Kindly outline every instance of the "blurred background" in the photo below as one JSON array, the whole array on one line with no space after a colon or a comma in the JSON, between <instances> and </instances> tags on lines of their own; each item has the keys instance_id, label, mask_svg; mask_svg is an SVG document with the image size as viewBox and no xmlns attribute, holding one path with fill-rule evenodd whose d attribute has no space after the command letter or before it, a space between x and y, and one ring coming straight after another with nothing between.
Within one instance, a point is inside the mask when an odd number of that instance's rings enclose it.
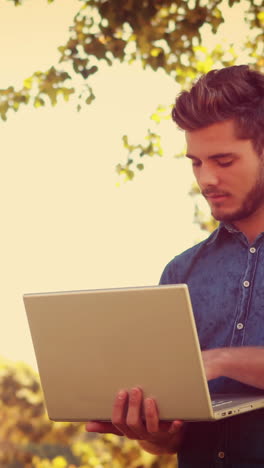
<instances>
[{"instance_id":1,"label":"blurred background","mask_svg":"<svg viewBox=\"0 0 264 468\"><path fill-rule=\"evenodd\" d=\"M0 350L0 466L5 467L146 467L175 466L176 457L155 457L140 450L135 442L122 440L115 436L92 437L85 434L83 425L51 423L45 413L34 354L22 299L23 293L157 284L164 267L177 254L205 238L216 226L195 185L189 161L184 160L184 134L177 130L169 115L178 92L189 87L194 80L211 69L236 64L249 64L257 70L264 71L263 47L264 9L261 0L228 1L222 0L143 0L64 0L0 0L0 46L1 68L0 78L1 192L1 260L2 268Z\"/></svg>"}]
</instances>

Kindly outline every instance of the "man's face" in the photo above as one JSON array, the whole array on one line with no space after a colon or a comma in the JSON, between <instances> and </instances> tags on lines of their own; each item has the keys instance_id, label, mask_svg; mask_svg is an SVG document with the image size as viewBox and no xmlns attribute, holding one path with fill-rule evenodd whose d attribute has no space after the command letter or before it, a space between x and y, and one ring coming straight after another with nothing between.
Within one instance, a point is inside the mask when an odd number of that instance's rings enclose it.
<instances>
[{"instance_id":1,"label":"man's face","mask_svg":"<svg viewBox=\"0 0 264 468\"><path fill-rule=\"evenodd\" d=\"M253 147L251 140L246 140L238 139L235 134L234 120L227 120L199 130L186 132L187 150L187 157L191 158L195 177L202 193L210 205L211 211L214 218L220 221L236 221L248 219L264 209L264 159L259 157Z\"/></svg>"}]
</instances>

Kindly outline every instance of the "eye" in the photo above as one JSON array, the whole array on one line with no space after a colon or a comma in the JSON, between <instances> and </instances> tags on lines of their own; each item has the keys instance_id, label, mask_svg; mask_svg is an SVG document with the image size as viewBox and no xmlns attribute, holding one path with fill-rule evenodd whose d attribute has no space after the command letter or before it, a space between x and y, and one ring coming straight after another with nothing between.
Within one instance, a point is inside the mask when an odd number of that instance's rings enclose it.
<instances>
[{"instance_id":1,"label":"eye","mask_svg":"<svg viewBox=\"0 0 264 468\"><path fill-rule=\"evenodd\" d=\"M201 162L198 160L192 160L192 167L197 167L201 165Z\"/></svg>"},{"instance_id":2,"label":"eye","mask_svg":"<svg viewBox=\"0 0 264 468\"><path fill-rule=\"evenodd\" d=\"M233 161L232 159L231 161L225 162L218 161L218 165L222 167L227 167L232 165Z\"/></svg>"}]
</instances>

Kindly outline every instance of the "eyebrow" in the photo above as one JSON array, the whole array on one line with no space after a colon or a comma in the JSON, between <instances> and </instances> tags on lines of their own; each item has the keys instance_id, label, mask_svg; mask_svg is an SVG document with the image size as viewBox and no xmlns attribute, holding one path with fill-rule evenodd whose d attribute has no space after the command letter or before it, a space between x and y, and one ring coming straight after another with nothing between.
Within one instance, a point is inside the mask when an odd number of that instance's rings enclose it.
<instances>
[{"instance_id":1,"label":"eyebrow","mask_svg":"<svg viewBox=\"0 0 264 468\"><path fill-rule=\"evenodd\" d=\"M211 155L208 156L208 159L219 159L233 156L234 158L235 154L231 152L227 152L229 153L218 153ZM188 158L193 159L199 159L199 158L193 155L187 153L185 156Z\"/></svg>"}]
</instances>

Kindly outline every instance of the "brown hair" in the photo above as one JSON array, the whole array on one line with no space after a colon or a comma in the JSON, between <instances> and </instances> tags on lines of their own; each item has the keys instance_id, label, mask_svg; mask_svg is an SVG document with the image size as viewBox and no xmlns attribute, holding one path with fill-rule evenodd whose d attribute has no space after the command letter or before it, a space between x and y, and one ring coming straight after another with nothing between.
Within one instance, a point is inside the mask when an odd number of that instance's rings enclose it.
<instances>
[{"instance_id":1,"label":"brown hair","mask_svg":"<svg viewBox=\"0 0 264 468\"><path fill-rule=\"evenodd\" d=\"M252 70L246 65L233 66L218 70L213 70L202 76L193 85L190 91L184 91L177 97L175 105L172 111L172 117L180 129L191 131L202 128L221 121L234 118L236 127L236 134L239 139L251 139L256 152L260 155L263 153L264 147L264 75L259 72Z\"/></svg>"}]
</instances>

